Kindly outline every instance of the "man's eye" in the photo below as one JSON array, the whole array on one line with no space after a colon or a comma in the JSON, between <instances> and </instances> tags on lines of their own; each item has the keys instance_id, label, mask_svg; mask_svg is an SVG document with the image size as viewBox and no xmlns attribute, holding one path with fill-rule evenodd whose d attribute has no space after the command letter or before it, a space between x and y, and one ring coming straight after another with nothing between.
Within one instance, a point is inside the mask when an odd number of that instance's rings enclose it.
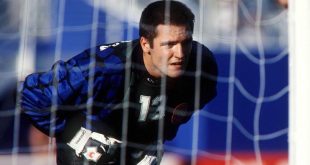
<instances>
[{"instance_id":1,"label":"man's eye","mask_svg":"<svg viewBox=\"0 0 310 165\"><path fill-rule=\"evenodd\" d=\"M173 47L174 45L175 44L168 43L167 44L163 44L162 46L169 49Z\"/></svg>"},{"instance_id":2,"label":"man's eye","mask_svg":"<svg viewBox=\"0 0 310 165\"><path fill-rule=\"evenodd\" d=\"M171 44L167 44L166 47L170 49L171 48L175 45Z\"/></svg>"}]
</instances>

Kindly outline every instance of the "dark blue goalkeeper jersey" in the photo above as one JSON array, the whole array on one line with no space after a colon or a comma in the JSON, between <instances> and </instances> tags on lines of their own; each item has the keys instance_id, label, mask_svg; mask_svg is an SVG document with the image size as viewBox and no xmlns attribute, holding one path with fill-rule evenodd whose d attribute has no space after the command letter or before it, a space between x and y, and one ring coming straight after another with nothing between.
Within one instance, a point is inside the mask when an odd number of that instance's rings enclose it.
<instances>
[{"instance_id":1,"label":"dark blue goalkeeper jersey","mask_svg":"<svg viewBox=\"0 0 310 165\"><path fill-rule=\"evenodd\" d=\"M217 65L213 56L207 47L193 40L192 51L186 69L183 75L172 85L166 85L163 91L163 83L148 74L143 64L141 47L138 40L126 42L120 42L98 46L92 49L89 49L75 56L66 62L60 61L54 64L51 70L45 72L32 74L28 76L23 84L21 94L21 105L22 111L33 123L36 127L47 135L51 135L56 137L57 143L65 145L74 137L81 127L86 128L93 132L97 132L116 139L122 139L125 132L127 140L133 144L150 144L158 141L160 131L162 131L162 141L173 139L175 136L179 126L183 123L187 122L194 111L200 109L216 96ZM64 155L58 154L58 158L67 159ZM159 129L161 120L163 129ZM62 150L60 145L58 150ZM67 162L63 160L63 165ZM126 131L123 130L126 125ZM61 160L57 162L61 164Z\"/></svg>"}]
</instances>

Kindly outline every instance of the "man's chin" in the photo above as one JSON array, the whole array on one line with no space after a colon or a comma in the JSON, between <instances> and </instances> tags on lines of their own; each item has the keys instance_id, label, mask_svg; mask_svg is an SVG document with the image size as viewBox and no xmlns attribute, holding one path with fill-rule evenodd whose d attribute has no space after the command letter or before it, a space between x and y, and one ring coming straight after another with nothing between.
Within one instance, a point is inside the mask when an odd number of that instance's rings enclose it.
<instances>
[{"instance_id":1,"label":"man's chin","mask_svg":"<svg viewBox=\"0 0 310 165\"><path fill-rule=\"evenodd\" d=\"M179 71L175 72L172 72L167 74L168 77L173 78L177 78L183 75L184 71Z\"/></svg>"}]
</instances>

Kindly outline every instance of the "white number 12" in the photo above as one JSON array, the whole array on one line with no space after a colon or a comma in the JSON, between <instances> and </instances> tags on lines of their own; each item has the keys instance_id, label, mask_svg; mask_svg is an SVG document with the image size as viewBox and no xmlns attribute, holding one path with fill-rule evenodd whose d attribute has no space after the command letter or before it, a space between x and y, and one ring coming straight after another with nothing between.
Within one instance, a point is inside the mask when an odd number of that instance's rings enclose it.
<instances>
[{"instance_id":1,"label":"white number 12","mask_svg":"<svg viewBox=\"0 0 310 165\"><path fill-rule=\"evenodd\" d=\"M147 112L148 113L151 100L151 98L152 97L148 96L141 95L140 98L141 107L139 119L137 120L141 121L145 121L147 116Z\"/></svg>"}]
</instances>

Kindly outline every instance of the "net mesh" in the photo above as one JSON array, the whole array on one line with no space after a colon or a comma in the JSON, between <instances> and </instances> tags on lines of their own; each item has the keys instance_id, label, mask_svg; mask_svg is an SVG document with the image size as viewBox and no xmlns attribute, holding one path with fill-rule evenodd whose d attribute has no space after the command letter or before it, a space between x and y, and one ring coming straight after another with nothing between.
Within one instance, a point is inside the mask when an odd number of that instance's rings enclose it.
<instances>
[{"instance_id":1,"label":"net mesh","mask_svg":"<svg viewBox=\"0 0 310 165\"><path fill-rule=\"evenodd\" d=\"M288 71L287 28L287 11L274 1L261 0L249 1L224 0L220 1L214 0L206 1L202 0L188 1L183 1L191 8L196 16L194 35L194 39L208 46L213 51L219 67L218 88L218 96L202 110L194 114L190 121L181 127L175 139L164 144L165 154L163 164L171 161L192 164L202 164L206 162L220 162L224 164L263 164L268 161L276 164L285 163L287 159L288 109ZM36 0L16 1L0 0L0 19L2 23L0 27L0 51L2 59L0 63L0 78L5 81L0 81L0 117L3 124L0 128L0 159L13 164L21 164L24 159L34 159L39 164L46 161L47 156L49 164L55 164L54 152L55 148L54 139L49 139L30 126L30 122L22 117L20 112L18 91L20 82L29 73L48 70L56 60L66 60L86 49L102 43L108 43L137 38L138 21L141 11L150 1L125 0L121 1L106 0L50 1L43 2ZM123 142L127 139L127 126L123 124ZM35 153L47 153L46 157L32 158ZM87 95L93 96L91 84ZM53 103L57 102L56 90L54 92ZM58 106L52 106L52 112L56 110ZM125 112L123 119L127 120L128 116ZM200 84L196 84L196 89L198 92ZM93 79L89 78L89 84L93 83ZM125 87L129 85L127 77ZM90 112L92 103L88 103ZM157 149L161 150L160 142ZM125 67L130 67L130 61ZM90 75L95 70L90 69ZM52 114L51 121L56 116Z\"/></svg>"}]
</instances>

